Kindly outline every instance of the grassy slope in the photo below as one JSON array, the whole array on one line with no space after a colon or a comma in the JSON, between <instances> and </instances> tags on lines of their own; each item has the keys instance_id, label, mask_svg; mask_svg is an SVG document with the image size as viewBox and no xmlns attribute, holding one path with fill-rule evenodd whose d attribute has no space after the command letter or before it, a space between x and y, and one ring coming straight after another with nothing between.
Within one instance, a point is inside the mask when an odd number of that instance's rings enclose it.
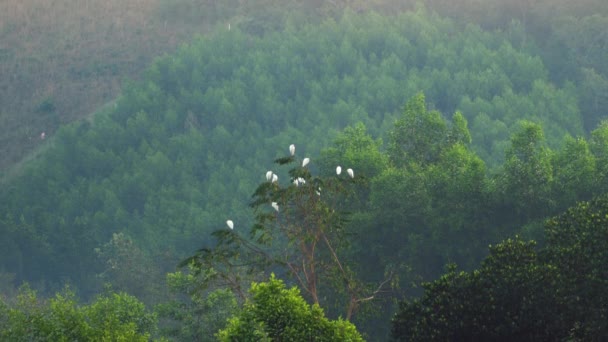
<instances>
[{"instance_id":1,"label":"grassy slope","mask_svg":"<svg viewBox=\"0 0 608 342\"><path fill-rule=\"evenodd\" d=\"M173 50L179 43L190 39L194 33L205 31L212 23L204 20L190 21L187 25L177 20L168 20L162 11L167 9L162 0L108 0L104 1L82 0L7 0L0 2L0 170L8 168L41 143L40 133L45 131L48 137L62 124L85 116L99 106L116 97L120 90L121 81L126 78L135 78L156 56Z\"/></svg>"}]
</instances>

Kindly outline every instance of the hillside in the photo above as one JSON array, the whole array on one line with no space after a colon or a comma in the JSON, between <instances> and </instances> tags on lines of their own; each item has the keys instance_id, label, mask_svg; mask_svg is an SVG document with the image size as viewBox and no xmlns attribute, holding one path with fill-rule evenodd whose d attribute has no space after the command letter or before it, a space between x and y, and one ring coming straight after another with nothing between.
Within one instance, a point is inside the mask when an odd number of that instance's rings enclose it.
<instances>
[{"instance_id":1,"label":"hillside","mask_svg":"<svg viewBox=\"0 0 608 342\"><path fill-rule=\"evenodd\" d=\"M392 276L383 302L364 308L353 320L367 336L386 336L395 298L420 295L420 283L438 278L448 262L473 271L488 254L487 246L516 235L545 244L543 221L580 201L608 192L608 123L606 117L608 83L605 54L604 12L572 14L562 8L551 18L543 7L510 7L499 1L484 1L486 14L509 13L506 20L490 25L483 15L456 12L446 17L427 7L389 1L361 2L242 2L156 1L98 3L57 1L46 4L34 2L4 7L0 42L9 42L0 54L2 72L12 76L2 79L2 154L6 166L0 189L0 290L12 294L19 283L28 282L45 295L69 284L87 301L108 287L134 295L148 305L185 300L190 306L165 307L175 321L187 319L171 310L199 310L215 332L224 326L212 317L211 291L223 285L206 281L223 270L210 251L218 249L233 271L249 257L235 247L235 241L275 252L309 249L292 236L256 235L259 224L289 218L290 204L295 222L314 222L340 243L337 252L349 267L340 271L363 289ZM267 279L271 270L290 285L296 283L282 262L232 273L241 288ZM339 315L340 280L333 279L335 288L302 292L307 301L320 304L331 318ZM177 264L189 256L203 273L173 273ZM321 267L334 260L330 251L318 255ZM351 184L357 188L331 188L331 184ZM186 289L198 289L196 297L184 296ZM295 167L289 171L271 161ZM442 1L429 1L429 6L441 6Z\"/></svg>"},{"instance_id":2,"label":"hillside","mask_svg":"<svg viewBox=\"0 0 608 342\"><path fill-rule=\"evenodd\" d=\"M316 1L312 2L261 0L243 2L238 0L215 2L188 0L152 0L106 1L57 0L51 1L25 0L8 0L0 4L0 170L6 170L42 143L39 135L44 131L46 137L52 136L59 126L87 116L103 105L115 100L125 79L137 79L154 58L173 51L179 44L188 42L197 34L204 34L217 25L227 27L228 23L248 33L257 34L283 29L288 22L317 22L327 17L339 17L345 7L360 12L375 10L389 15L415 8L415 1L378 0L373 2L351 1ZM581 101L582 110L586 113L585 127L589 132L599 122L597 113L608 100L602 95L607 87L606 71L602 66L602 41L572 39L573 34L577 37L593 36L608 10L600 0L587 0L574 3L565 1L540 1L527 5L517 2L506 4L498 0L488 0L472 7L468 2L429 0L426 5L442 14L463 21L477 23L488 29L505 29L513 18L524 23L524 29L542 46L538 51L544 60L552 79L562 82L567 79L581 83L593 92ZM586 49L599 43L600 49ZM587 68L581 76L579 66Z\"/></svg>"},{"instance_id":3,"label":"hillside","mask_svg":"<svg viewBox=\"0 0 608 342\"><path fill-rule=\"evenodd\" d=\"M173 51L179 44L190 40L194 34L206 32L221 16L204 16L198 11L199 18L186 21L176 19L181 14L174 11L182 2L171 5L161 0L97 1L65 0L46 1L32 0L7 0L0 3L0 170L12 165L41 143L40 134L45 131L47 137L52 136L59 126L87 116L102 105L115 99L119 93L124 80L138 78L141 73L157 56Z\"/></svg>"}]
</instances>

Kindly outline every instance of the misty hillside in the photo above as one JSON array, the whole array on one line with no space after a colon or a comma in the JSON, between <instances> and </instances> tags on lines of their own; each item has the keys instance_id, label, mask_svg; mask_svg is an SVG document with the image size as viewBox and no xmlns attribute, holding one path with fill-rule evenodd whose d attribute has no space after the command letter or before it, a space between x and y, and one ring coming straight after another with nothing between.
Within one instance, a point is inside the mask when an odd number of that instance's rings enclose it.
<instances>
[{"instance_id":1,"label":"misty hillside","mask_svg":"<svg viewBox=\"0 0 608 342\"><path fill-rule=\"evenodd\" d=\"M296 293L282 293L281 286L298 286L306 302L319 304L330 319L341 317L355 324L336 327L371 340L407 337L452 336L457 326L428 326L429 293L477 289L480 273L493 283L504 265L532 265L512 276L537 298L549 301L554 297L536 289L535 281L555 282L572 269L552 267L573 241L565 226L583 227L603 241L599 224L588 215L603 215L604 195L608 189L608 87L607 8L601 2L569 3L487 1L473 9L466 2L456 9L441 1L429 1L426 6L394 1L354 2L211 2L159 0L97 3L60 0L42 4L28 1L0 4L0 73L0 111L3 178L0 187L0 288L7 302L0 305L0 327L17 327L25 296L37 304L36 293L15 289L25 281L45 298L68 284L78 296L56 297L51 310L87 302L67 323L83 318L97 325L99 305L129 306L149 323L120 326L132 318L116 318L116 333L148 339L167 337L177 340L212 339L242 331L226 322L229 316L252 317L242 299L251 281L266 282L272 271L278 277L249 290L262 306L265 291L279 291L295 304ZM584 313L572 311L572 316L556 318L555 336L601 336L605 329L583 320ZM596 268L602 256L578 251L585 263L576 267ZM567 284L547 291L577 294L585 289ZM481 325L462 334L493 338ZM92 325L77 336L103 334ZM358 300L377 287L373 302ZM123 291L135 297L112 297L111 291ZM546 221L570 208L563 220ZM453 310L447 299L436 310ZM578 202L592 200L593 211ZM471 274L457 273L451 262ZM398 309L394 303L408 297Z\"/></svg>"},{"instance_id":2,"label":"misty hillside","mask_svg":"<svg viewBox=\"0 0 608 342\"><path fill-rule=\"evenodd\" d=\"M189 13L194 17L186 22L176 19L184 10L185 1L176 1L173 5L163 0L97 1L65 0L51 1L25 0L21 1L3 1L0 5L0 83L0 117L2 121L0 136L1 155L0 168L4 169L16 162L40 143L38 137L41 132L53 133L63 124L82 118L116 97L119 93L124 80L138 77L155 57L174 50L179 44L189 40L196 34L204 33L216 25L217 21L232 14L228 9L216 8L217 13L208 13L207 9Z\"/></svg>"},{"instance_id":3,"label":"misty hillside","mask_svg":"<svg viewBox=\"0 0 608 342\"><path fill-rule=\"evenodd\" d=\"M155 57L174 50L179 44L187 42L197 34L204 34L214 27L228 24L256 34L283 28L287 21L318 21L325 16L337 16L345 6L359 11L376 10L384 14L415 8L414 2L385 0L369 2L314 1L306 4L295 1L256 0L241 3L235 0L218 3L190 0L167 0L83 2L79 0L59 0L51 2L25 1L5 1L0 4L0 83L0 130L0 169L6 169L20 160L42 142L38 139L41 132L51 134L61 125L86 116L117 96L125 79L138 77ZM594 34L602 19L598 15L606 14L606 7L601 0L571 1L538 1L533 4L512 2L487 1L473 5L456 1L430 0L426 4L443 15L479 24L488 29L503 28L509 25L512 18L524 23L527 31L543 46L536 52L542 54L554 78L562 81L566 78L578 81L577 70L578 65L589 68L584 75L588 82L598 82L595 72L605 75L607 70L602 69L602 52L591 46L604 43L592 41L601 38ZM594 119L586 128L591 129L597 123ZM584 101L597 109L595 101Z\"/></svg>"}]
</instances>

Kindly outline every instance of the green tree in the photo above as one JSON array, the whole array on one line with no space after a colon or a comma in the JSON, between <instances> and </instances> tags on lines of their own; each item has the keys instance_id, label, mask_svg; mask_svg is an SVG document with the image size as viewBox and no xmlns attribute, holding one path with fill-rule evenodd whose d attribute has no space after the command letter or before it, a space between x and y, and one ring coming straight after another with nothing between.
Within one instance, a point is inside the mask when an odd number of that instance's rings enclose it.
<instances>
[{"instance_id":1,"label":"green tree","mask_svg":"<svg viewBox=\"0 0 608 342\"><path fill-rule=\"evenodd\" d=\"M395 166L402 167L412 162L424 165L436 161L446 141L448 129L445 121L438 111L427 111L424 94L420 93L407 102L402 116L395 124L393 129L390 134L389 155L391 160Z\"/></svg>"},{"instance_id":2,"label":"green tree","mask_svg":"<svg viewBox=\"0 0 608 342\"><path fill-rule=\"evenodd\" d=\"M559 340L592 341L602 340L608 333L608 325L605 320L608 304L608 273L605 266L608 260L608 196L604 194L588 202L581 202L560 215L549 220L545 223L546 247L536 251L534 241L526 242L517 237L490 247L490 254L476 271L458 273L453 265L440 279L424 285L425 292L421 298L402 302L399 311L394 317L392 334L394 340L466 340L516 340L520 341Z\"/></svg>"},{"instance_id":3,"label":"green tree","mask_svg":"<svg viewBox=\"0 0 608 342\"><path fill-rule=\"evenodd\" d=\"M419 94L408 102L403 115L395 124L388 153L393 164L372 179L367 220L360 227L360 236L365 236L357 250L366 252L359 262L365 264L369 261L368 268L380 259L382 265L393 264L403 264L410 268L413 276L431 280L440 273L443 265L449 261L475 266L480 256L479 247L492 240L493 232L483 228L487 222L485 213L489 210L485 163L467 147L471 140L466 120L460 111L455 113L450 124L440 114L427 111L423 94ZM411 146L417 146L414 155L434 155L429 159L412 157ZM412 282L412 277L403 277L406 283ZM480 244L475 247L471 246L471 240ZM462 248L465 243L468 247Z\"/></svg>"},{"instance_id":4,"label":"green tree","mask_svg":"<svg viewBox=\"0 0 608 342\"><path fill-rule=\"evenodd\" d=\"M364 341L351 322L340 319L333 321L326 318L321 308L316 304L310 305L301 297L300 292L297 288L286 289L283 282L272 275L267 282L259 283L252 283L250 291L250 300L246 302L242 310L234 317L230 319L226 328L218 332L217 336L220 341L354 341Z\"/></svg>"},{"instance_id":5,"label":"green tree","mask_svg":"<svg viewBox=\"0 0 608 342\"><path fill-rule=\"evenodd\" d=\"M602 121L598 127L592 132L589 147L596 160L597 173L595 186L598 193L603 193L608 191L608 182L607 184L608 176L608 121Z\"/></svg>"},{"instance_id":6,"label":"green tree","mask_svg":"<svg viewBox=\"0 0 608 342\"><path fill-rule=\"evenodd\" d=\"M96 248L95 251L100 261L104 264L103 271L98 276L106 282L111 283L113 287L119 291L124 291L136 296L148 304L156 303L163 292L160 283L162 277L160 268L158 264L153 263L152 259L143 252L139 247L135 245L132 239L122 233L114 233L111 240L100 248Z\"/></svg>"},{"instance_id":7,"label":"green tree","mask_svg":"<svg viewBox=\"0 0 608 342\"><path fill-rule=\"evenodd\" d=\"M197 291L199 280L192 272L176 272L167 274L167 285L171 293L171 298L166 302L157 305L154 311L158 314L160 332L163 337L178 341L216 341L215 333L226 326L228 319L237 313L238 305L236 298L229 289L220 289L212 291Z\"/></svg>"},{"instance_id":8,"label":"green tree","mask_svg":"<svg viewBox=\"0 0 608 342\"><path fill-rule=\"evenodd\" d=\"M575 139L571 137L566 137L564 147L552 155L553 183L553 198L557 206L560 210L564 210L573 203L591 198L592 194L597 193L595 188L598 177L596 166L596 159L590 150L589 145L585 139L581 138Z\"/></svg>"},{"instance_id":9,"label":"green tree","mask_svg":"<svg viewBox=\"0 0 608 342\"><path fill-rule=\"evenodd\" d=\"M584 68L581 70L582 78L578 87L579 95L579 105L584 122L586 130L590 131L596 127L606 115L608 104L608 76L605 74L598 74L593 68Z\"/></svg>"},{"instance_id":10,"label":"green tree","mask_svg":"<svg viewBox=\"0 0 608 342\"><path fill-rule=\"evenodd\" d=\"M497 239L495 230L487 228L490 220L488 213L493 208L488 202L490 195L485 164L481 159L464 144L459 142L445 149L436 164L430 165L426 171L427 186L431 199L431 210L427 219L428 229L429 248L436 251L436 254L441 256L439 263L454 262L467 268L477 265L484 253L482 252L487 244ZM437 265L437 271L441 265Z\"/></svg>"},{"instance_id":11,"label":"green tree","mask_svg":"<svg viewBox=\"0 0 608 342\"><path fill-rule=\"evenodd\" d=\"M135 298L124 293L110 293L98 297L89 305L79 305L72 291L66 290L63 294L59 293L47 301L39 298L35 292L25 285L21 290L14 305L0 300L0 339L8 341L75 341L79 340L96 341L149 341L156 331L156 315L147 312L144 305Z\"/></svg>"},{"instance_id":12,"label":"green tree","mask_svg":"<svg viewBox=\"0 0 608 342\"><path fill-rule=\"evenodd\" d=\"M477 340L515 340L524 341L553 340L567 331L553 315L559 315L561 307L553 300L555 295L551 290L557 280L555 268L540 263L533 244L516 239L504 241L500 244L490 248L490 254L479 269L469 273L456 271L455 266L450 267L447 273L437 280L423 285L425 291L423 297L410 302L402 302L398 312L393 319L392 337L395 341L460 340L464 341Z\"/></svg>"},{"instance_id":13,"label":"green tree","mask_svg":"<svg viewBox=\"0 0 608 342\"><path fill-rule=\"evenodd\" d=\"M230 286L242 299L247 297L242 288L244 281L249 278L263 275L263 271L279 266L292 277L313 303L320 304L322 298L332 293L342 298L340 302L345 308L345 318L349 321L362 303L371 301L388 281L390 274L375 290L369 289L361 283L341 253L349 244L349 234L346 230L344 209L355 186L364 180L349 169L328 177L313 176L307 163L293 155L275 160L280 165L295 163L299 164L289 170L287 182L279 180L279 176L271 170L266 173L266 180L255 191L251 205L255 209L256 219L247 238L240 231L241 227L219 230L212 233L218 240L214 247L201 249L193 256L183 261L182 266L191 265L202 275L203 287L217 280L221 285Z\"/></svg>"},{"instance_id":14,"label":"green tree","mask_svg":"<svg viewBox=\"0 0 608 342\"><path fill-rule=\"evenodd\" d=\"M453 145L451 144L459 143L465 145L469 145L472 141L470 132L468 127L468 123L466 119L461 112L457 111L452 118L452 126L448 135L448 144Z\"/></svg>"},{"instance_id":15,"label":"green tree","mask_svg":"<svg viewBox=\"0 0 608 342\"><path fill-rule=\"evenodd\" d=\"M608 262L608 195L605 194L588 202L581 202L564 213L548 221L546 225L547 253L547 259L559 270L560 280L552 290L568 310L561 311L564 321L563 325L570 328L573 340L600 340L608 336L608 323L605 318L608 314L608 271L605 266Z\"/></svg>"},{"instance_id":16,"label":"green tree","mask_svg":"<svg viewBox=\"0 0 608 342\"><path fill-rule=\"evenodd\" d=\"M527 121L522 121L519 128L511 138L511 145L506 152L506 159L502 171L498 176L497 184L499 195L507 207L505 215L514 215L516 224L524 224L533 219L543 218L549 215L553 206L551 195L551 185L553 174L551 162L551 151L543 145L544 135L540 125Z\"/></svg>"},{"instance_id":17,"label":"green tree","mask_svg":"<svg viewBox=\"0 0 608 342\"><path fill-rule=\"evenodd\" d=\"M359 173L371 179L388 167L388 158L381 150L383 144L381 139L374 140L368 132L366 126L360 122L353 126L349 126L339 133L334 142L334 146L324 149L322 153L320 162L323 172L328 174L335 172L336 165L341 165L355 169Z\"/></svg>"}]
</instances>

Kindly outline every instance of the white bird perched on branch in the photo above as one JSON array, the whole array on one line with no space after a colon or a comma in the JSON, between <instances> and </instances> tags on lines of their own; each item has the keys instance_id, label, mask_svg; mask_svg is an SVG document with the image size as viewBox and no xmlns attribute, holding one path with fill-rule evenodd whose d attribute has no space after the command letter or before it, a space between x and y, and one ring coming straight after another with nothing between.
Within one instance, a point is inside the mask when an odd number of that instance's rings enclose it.
<instances>
[{"instance_id":1,"label":"white bird perched on branch","mask_svg":"<svg viewBox=\"0 0 608 342\"><path fill-rule=\"evenodd\" d=\"M310 158L304 158L302 162L302 167L304 167L309 164L310 160Z\"/></svg>"},{"instance_id":2,"label":"white bird perched on branch","mask_svg":"<svg viewBox=\"0 0 608 342\"><path fill-rule=\"evenodd\" d=\"M295 152L295 145L293 144L292 143L289 147L289 149L291 156L294 156Z\"/></svg>"},{"instance_id":3,"label":"white bird perched on branch","mask_svg":"<svg viewBox=\"0 0 608 342\"><path fill-rule=\"evenodd\" d=\"M271 205L278 213L279 211L279 207L277 203L278 202L272 202Z\"/></svg>"},{"instance_id":4,"label":"white bird perched on branch","mask_svg":"<svg viewBox=\"0 0 608 342\"><path fill-rule=\"evenodd\" d=\"M234 224L232 220L227 220L226 223L228 227L232 230L233 230L234 226Z\"/></svg>"},{"instance_id":5,"label":"white bird perched on branch","mask_svg":"<svg viewBox=\"0 0 608 342\"><path fill-rule=\"evenodd\" d=\"M272 182L275 183L278 181L278 176L275 174L273 174L272 177Z\"/></svg>"},{"instance_id":6,"label":"white bird perched on branch","mask_svg":"<svg viewBox=\"0 0 608 342\"><path fill-rule=\"evenodd\" d=\"M339 166L337 166L336 169L336 174L339 175L341 174L342 168Z\"/></svg>"},{"instance_id":7,"label":"white bird perched on branch","mask_svg":"<svg viewBox=\"0 0 608 342\"><path fill-rule=\"evenodd\" d=\"M348 168L347 171L348 175L352 178L354 178L354 171L350 168Z\"/></svg>"},{"instance_id":8,"label":"white bird perched on branch","mask_svg":"<svg viewBox=\"0 0 608 342\"><path fill-rule=\"evenodd\" d=\"M272 180L273 172L269 170L269 171L266 172L266 177L267 181L271 181Z\"/></svg>"}]
</instances>

